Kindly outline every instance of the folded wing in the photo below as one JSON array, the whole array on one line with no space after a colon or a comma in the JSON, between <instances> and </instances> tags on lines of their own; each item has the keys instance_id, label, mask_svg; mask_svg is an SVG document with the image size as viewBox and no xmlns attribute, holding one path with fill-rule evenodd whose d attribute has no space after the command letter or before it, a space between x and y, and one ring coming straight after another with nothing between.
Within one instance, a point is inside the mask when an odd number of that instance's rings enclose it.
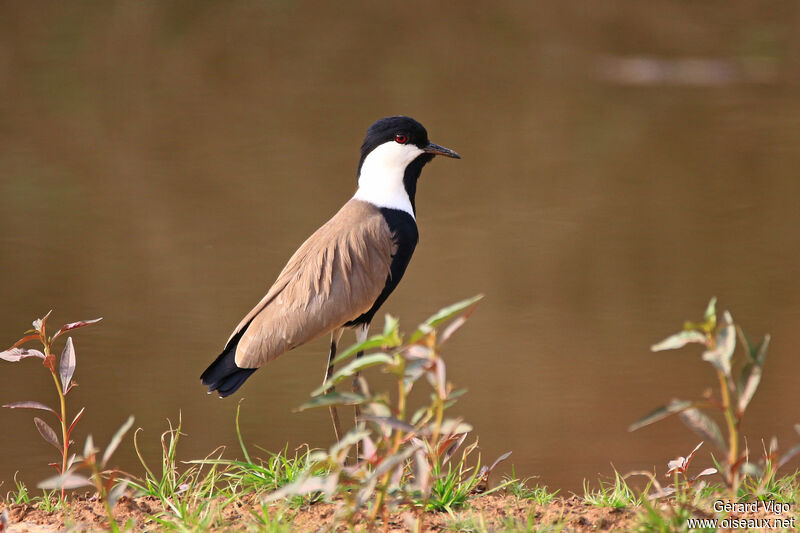
<instances>
[{"instance_id":1,"label":"folded wing","mask_svg":"<svg viewBox=\"0 0 800 533\"><path fill-rule=\"evenodd\" d=\"M235 353L235 364L241 368L257 368L289 350L330 332L368 311L379 296L386 284L396 246L390 229L379 209L360 200L349 200L336 215L306 240L292 257L264 298L239 324L229 340L239 337Z\"/></svg>"}]
</instances>

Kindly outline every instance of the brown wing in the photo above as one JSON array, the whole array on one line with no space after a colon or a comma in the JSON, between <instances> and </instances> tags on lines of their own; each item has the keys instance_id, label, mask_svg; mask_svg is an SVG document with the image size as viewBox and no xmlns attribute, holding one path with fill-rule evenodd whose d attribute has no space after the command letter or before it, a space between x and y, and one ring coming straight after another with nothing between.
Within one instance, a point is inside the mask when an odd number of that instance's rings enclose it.
<instances>
[{"instance_id":1,"label":"brown wing","mask_svg":"<svg viewBox=\"0 0 800 533\"><path fill-rule=\"evenodd\" d=\"M338 213L305 241L292 257L264 298L244 317L231 336L235 336L242 328L247 328L238 343L235 356L236 366L243 368L257 368L293 348L328 333L369 310L384 288L396 246L389 228L378 208L360 200L349 200Z\"/></svg>"}]
</instances>

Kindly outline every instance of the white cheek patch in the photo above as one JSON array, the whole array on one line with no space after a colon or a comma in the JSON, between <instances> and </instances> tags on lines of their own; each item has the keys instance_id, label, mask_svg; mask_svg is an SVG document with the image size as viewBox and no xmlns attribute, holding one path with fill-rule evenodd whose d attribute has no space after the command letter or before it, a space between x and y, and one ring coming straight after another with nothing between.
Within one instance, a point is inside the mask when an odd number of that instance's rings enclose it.
<instances>
[{"instance_id":1,"label":"white cheek patch","mask_svg":"<svg viewBox=\"0 0 800 533\"><path fill-rule=\"evenodd\" d=\"M377 147L367 155L362 165L358 181L359 187L354 198L371 203L376 206L402 210L414 217L413 209L403 183L403 179L406 167L424 151L415 145L398 143L391 141Z\"/></svg>"}]
</instances>

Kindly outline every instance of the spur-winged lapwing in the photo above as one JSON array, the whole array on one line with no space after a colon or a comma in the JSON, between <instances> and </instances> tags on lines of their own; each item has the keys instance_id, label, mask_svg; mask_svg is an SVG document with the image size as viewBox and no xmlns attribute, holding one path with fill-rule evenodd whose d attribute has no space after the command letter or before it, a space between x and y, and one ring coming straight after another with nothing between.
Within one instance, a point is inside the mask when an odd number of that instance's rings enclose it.
<instances>
[{"instance_id":1,"label":"spur-winged lapwing","mask_svg":"<svg viewBox=\"0 0 800 533\"><path fill-rule=\"evenodd\" d=\"M221 353L201 376L202 383L223 397L233 394L255 370L289 350L331 332L331 343L325 381L331 376L336 349L344 328L355 328L358 342L366 339L369 325L375 314L401 280L419 239L415 216L415 198L418 179L424 166L437 155L460 158L456 152L430 142L425 128L413 118L396 116L380 119L370 126L363 144L357 173L358 188L355 194L332 218L309 237L293 255L265 296L237 325ZM337 440L340 435L336 411L331 409Z\"/></svg>"}]
</instances>

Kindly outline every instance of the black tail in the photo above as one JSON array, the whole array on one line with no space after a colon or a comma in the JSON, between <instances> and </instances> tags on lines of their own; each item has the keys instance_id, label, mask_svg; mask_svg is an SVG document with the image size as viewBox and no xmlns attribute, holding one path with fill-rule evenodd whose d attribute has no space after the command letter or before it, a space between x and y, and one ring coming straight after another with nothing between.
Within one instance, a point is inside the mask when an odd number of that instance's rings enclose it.
<instances>
[{"instance_id":1,"label":"black tail","mask_svg":"<svg viewBox=\"0 0 800 533\"><path fill-rule=\"evenodd\" d=\"M247 323L229 342L223 351L211 365L205 370L201 376L201 382L209 387L209 393L216 390L220 397L226 397L238 390L248 377L258 369L254 368L241 368L236 365L235 360L235 355L239 340L249 325Z\"/></svg>"}]
</instances>

